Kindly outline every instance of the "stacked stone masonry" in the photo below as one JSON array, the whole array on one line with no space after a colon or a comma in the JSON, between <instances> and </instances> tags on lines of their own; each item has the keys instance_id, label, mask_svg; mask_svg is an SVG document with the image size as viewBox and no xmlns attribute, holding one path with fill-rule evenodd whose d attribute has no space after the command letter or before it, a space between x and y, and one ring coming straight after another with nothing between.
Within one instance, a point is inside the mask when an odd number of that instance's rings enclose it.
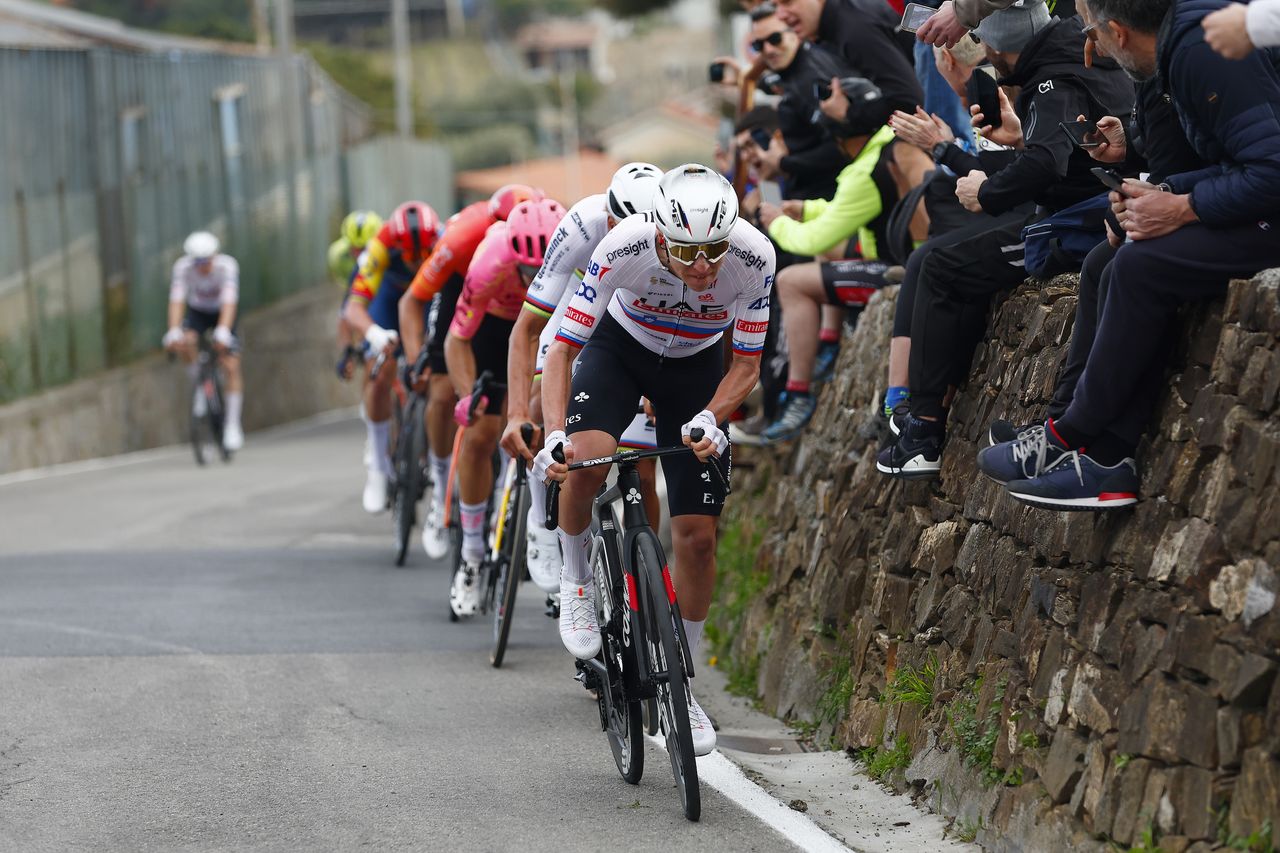
<instances>
[{"instance_id":1,"label":"stacked stone masonry","mask_svg":"<svg viewBox=\"0 0 1280 853\"><path fill-rule=\"evenodd\" d=\"M907 741L913 759L884 778L977 832L977 841L996 850L1103 850L1156 838L1164 851L1199 850L1260 840L1268 823L1280 835L1280 581L1280 270L1233 284L1226 299L1187 311L1164 394L1140 453L1143 499L1132 511L1111 515L1049 513L1020 505L977 472L974 460L992 418L1022 422L1041 416L1066 352L1076 300L1072 277L1024 285L998 306L952 413L940 482L901 483L877 474L874 458L885 431L875 412L883 387L895 292L880 293L844 340L836 379L822 391L817 415L804 437L785 450L740 450L726 523L761 542L754 566L768 581L720 631L722 659L751 676L767 710L816 728L816 737L869 756ZM894 688L905 674L925 677L929 689L905 702ZM734 578L725 577L720 595L733 595Z\"/></svg>"}]
</instances>

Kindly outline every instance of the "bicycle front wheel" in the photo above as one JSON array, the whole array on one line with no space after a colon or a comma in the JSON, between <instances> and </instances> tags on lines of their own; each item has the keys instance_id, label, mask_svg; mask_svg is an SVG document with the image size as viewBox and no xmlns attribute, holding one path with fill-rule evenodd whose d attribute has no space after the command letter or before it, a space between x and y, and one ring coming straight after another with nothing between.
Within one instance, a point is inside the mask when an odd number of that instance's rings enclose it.
<instances>
[{"instance_id":1,"label":"bicycle front wheel","mask_svg":"<svg viewBox=\"0 0 1280 853\"><path fill-rule=\"evenodd\" d=\"M396 528L396 566L403 566L408 553L412 530L416 522L416 502L421 491L423 474L422 459L425 449L425 437L423 431L422 416L425 406L422 398L415 398L401 426L401 434L397 445L396 466L396 479L392 507Z\"/></svg>"},{"instance_id":2,"label":"bicycle front wheel","mask_svg":"<svg viewBox=\"0 0 1280 853\"><path fill-rule=\"evenodd\" d=\"M649 532L636 537L632 548L634 564L644 589L643 603L651 665L656 686L659 717L676 784L680 793L685 816L693 822L700 818L700 792L689 717L687 677L684 670L684 654L676 635L660 549L653 534Z\"/></svg>"},{"instance_id":3,"label":"bicycle front wheel","mask_svg":"<svg viewBox=\"0 0 1280 853\"><path fill-rule=\"evenodd\" d=\"M513 493L507 503L507 518L504 524L500 553L497 586L498 599L494 608L494 633L490 659L491 665L496 668L501 667L509 638L514 606L519 586L525 571L526 555L526 518L529 501L527 489L523 483L516 483L513 487Z\"/></svg>"}]
</instances>

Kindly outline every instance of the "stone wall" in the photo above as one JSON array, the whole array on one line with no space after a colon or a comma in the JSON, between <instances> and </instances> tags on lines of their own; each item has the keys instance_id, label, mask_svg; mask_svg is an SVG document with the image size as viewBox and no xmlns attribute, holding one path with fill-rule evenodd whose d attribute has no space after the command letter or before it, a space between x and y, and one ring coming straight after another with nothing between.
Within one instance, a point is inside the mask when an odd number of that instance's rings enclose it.
<instances>
[{"instance_id":1,"label":"stone wall","mask_svg":"<svg viewBox=\"0 0 1280 853\"><path fill-rule=\"evenodd\" d=\"M956 830L996 850L1105 849L1157 840L1165 851L1262 842L1268 821L1280 836L1280 608L1275 608L1280 547L1280 270L1236 284L1225 301L1189 312L1156 422L1140 452L1143 499L1134 510L1113 515L1050 513L1020 505L977 472L974 459L992 417L1020 422L1043 413L1070 335L1075 299L1070 277L1019 289L997 308L968 385L954 403L941 481L904 483L878 475L873 461L884 432L875 412L884 382L894 291L879 295L843 343L837 378L823 391L815 420L804 437L785 450L740 450L724 533L747 558L725 555L710 635L734 682L822 742L857 750L876 776L957 818Z\"/></svg>"},{"instance_id":2,"label":"stone wall","mask_svg":"<svg viewBox=\"0 0 1280 853\"><path fill-rule=\"evenodd\" d=\"M158 352L126 366L0 407L0 474L29 468L109 455L187 441L189 381L184 370ZM345 384L336 379L336 315L340 292L332 287L312 287L241 319L246 393L244 421L247 431L358 403L358 383Z\"/></svg>"}]
</instances>

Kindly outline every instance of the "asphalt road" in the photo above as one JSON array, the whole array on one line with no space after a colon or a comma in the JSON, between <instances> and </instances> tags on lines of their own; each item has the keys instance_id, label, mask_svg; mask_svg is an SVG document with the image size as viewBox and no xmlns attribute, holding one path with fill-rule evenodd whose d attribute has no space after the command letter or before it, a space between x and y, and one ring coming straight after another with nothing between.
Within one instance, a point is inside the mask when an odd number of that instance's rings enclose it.
<instances>
[{"instance_id":1,"label":"asphalt road","mask_svg":"<svg viewBox=\"0 0 1280 853\"><path fill-rule=\"evenodd\" d=\"M197 469L187 450L170 449L118 464L24 481L0 481L0 848L7 850L439 849L460 850L793 850L785 838L705 784L701 823L683 819L665 755L650 745L642 784L629 786L617 776L592 700L572 679L573 669L531 585L524 586L505 667L494 671L487 663L491 622L448 623L446 568L429 564L417 545L405 569L392 566L390 518L368 518L360 508L362 425L350 420L254 437L231 465Z\"/></svg>"}]
</instances>

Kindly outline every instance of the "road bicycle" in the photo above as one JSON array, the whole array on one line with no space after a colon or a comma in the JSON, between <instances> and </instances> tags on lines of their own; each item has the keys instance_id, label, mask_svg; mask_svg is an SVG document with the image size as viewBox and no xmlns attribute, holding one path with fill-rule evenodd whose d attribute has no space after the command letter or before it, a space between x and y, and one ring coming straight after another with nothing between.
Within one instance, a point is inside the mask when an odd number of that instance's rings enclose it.
<instances>
[{"instance_id":1,"label":"road bicycle","mask_svg":"<svg viewBox=\"0 0 1280 853\"><path fill-rule=\"evenodd\" d=\"M603 488L592 504L596 523L589 558L596 584L596 607L603 649L597 658L577 662L580 683L596 694L602 730L606 733L618 771L627 783L638 784L644 768L642 704L656 699L658 725L663 735L685 816L694 822L700 818L700 792L688 713L689 680L694 674L692 657L684 637L682 619L662 546L644 510L636 464L640 460L693 452L686 446L639 451L629 450L568 465L570 471L603 465L618 465L616 485ZM548 490L546 527L557 528L559 484L553 482ZM718 465L708 465L725 497L730 489ZM618 528L613 508L616 501L622 501L622 530ZM702 440L703 430L693 429L689 437L695 442ZM564 462L561 446L551 452L558 462Z\"/></svg>"},{"instance_id":2,"label":"road bicycle","mask_svg":"<svg viewBox=\"0 0 1280 853\"><path fill-rule=\"evenodd\" d=\"M457 491L457 467L464 435L468 427L459 426L455 433L445 497L445 504L448 508L445 524L450 533L452 557L449 581L450 585L462 564L462 542L460 501ZM473 385L467 421L473 421L480 404L490 393L506 389L505 384L495 382L491 371L486 370L479 375ZM475 580L482 592L480 603L482 613L486 613L490 599L484 592L487 588L488 580L483 576L488 559L481 563L481 576ZM485 529L490 531L494 505L491 491L485 518ZM493 477L496 482L501 468L499 454L495 451L493 458ZM456 623L460 618L449 605L449 620Z\"/></svg>"},{"instance_id":3,"label":"road bicycle","mask_svg":"<svg viewBox=\"0 0 1280 853\"><path fill-rule=\"evenodd\" d=\"M392 387L394 426L392 437L393 478L389 486L393 524L395 528L396 566L403 566L407 558L412 531L417 521L417 505L425 495L429 484L429 462L427 457L424 419L427 401L425 395L413 390L408 376L420 376L427 366L427 355L425 347L410 370L403 370ZM371 375L375 377L382 364L375 362Z\"/></svg>"},{"instance_id":4,"label":"road bicycle","mask_svg":"<svg viewBox=\"0 0 1280 853\"><path fill-rule=\"evenodd\" d=\"M224 462L230 462L233 453L223 446L223 434L225 422L225 401L222 377L217 354L214 350L211 333L206 332L198 337L197 371L193 381L190 414L189 435L196 462L203 466L215 453L219 454Z\"/></svg>"},{"instance_id":5,"label":"road bicycle","mask_svg":"<svg viewBox=\"0 0 1280 853\"><path fill-rule=\"evenodd\" d=\"M494 530L490 554L481 570L485 583L481 610L490 610L494 616L493 643L489 657L492 667L498 668L502 666L509 637L514 606L519 586L526 575L526 525L530 498L527 486L528 473L523 459L518 456L509 460L505 483L497 514L498 523ZM527 447L532 441L534 429L531 423L521 425L521 435Z\"/></svg>"}]
</instances>

